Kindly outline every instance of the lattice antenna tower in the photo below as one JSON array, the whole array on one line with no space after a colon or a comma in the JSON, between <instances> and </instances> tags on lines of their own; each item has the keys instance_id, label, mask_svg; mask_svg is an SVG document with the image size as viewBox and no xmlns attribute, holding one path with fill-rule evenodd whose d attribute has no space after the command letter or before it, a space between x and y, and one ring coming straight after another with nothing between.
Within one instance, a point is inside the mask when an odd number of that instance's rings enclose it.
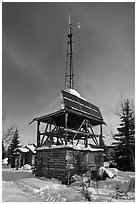
<instances>
[{"instance_id":1,"label":"lattice antenna tower","mask_svg":"<svg viewBox=\"0 0 137 204\"><path fill-rule=\"evenodd\" d=\"M67 50L66 66L65 75L65 89L70 88L68 89L73 89L74 87L74 79L73 64L73 40L72 27L74 26L78 26L76 27L80 28L80 24L74 25L71 24L70 19L70 14L69 16L69 31L68 35Z\"/></svg>"}]
</instances>

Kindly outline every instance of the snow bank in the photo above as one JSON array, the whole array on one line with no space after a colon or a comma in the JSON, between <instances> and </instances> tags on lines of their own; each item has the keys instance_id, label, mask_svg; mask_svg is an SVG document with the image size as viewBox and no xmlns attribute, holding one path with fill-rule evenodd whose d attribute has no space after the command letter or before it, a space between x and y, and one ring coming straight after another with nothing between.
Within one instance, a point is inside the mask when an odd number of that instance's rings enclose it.
<instances>
[{"instance_id":1,"label":"snow bank","mask_svg":"<svg viewBox=\"0 0 137 204\"><path fill-rule=\"evenodd\" d=\"M7 166L8 162L8 158L6 158L2 160L2 164L6 164Z\"/></svg>"},{"instance_id":2,"label":"snow bank","mask_svg":"<svg viewBox=\"0 0 137 204\"><path fill-rule=\"evenodd\" d=\"M114 176L117 176L118 172L118 169L114 168L106 168L112 173L113 173Z\"/></svg>"},{"instance_id":3,"label":"snow bank","mask_svg":"<svg viewBox=\"0 0 137 204\"><path fill-rule=\"evenodd\" d=\"M25 170L31 170L33 168L28 164L24 164L26 165L22 166L22 169Z\"/></svg>"},{"instance_id":4,"label":"snow bank","mask_svg":"<svg viewBox=\"0 0 137 204\"><path fill-rule=\"evenodd\" d=\"M99 175L102 179L104 172L108 175L109 178L113 178L114 176L114 174L106 168L104 167L100 167L99 170Z\"/></svg>"}]
</instances>

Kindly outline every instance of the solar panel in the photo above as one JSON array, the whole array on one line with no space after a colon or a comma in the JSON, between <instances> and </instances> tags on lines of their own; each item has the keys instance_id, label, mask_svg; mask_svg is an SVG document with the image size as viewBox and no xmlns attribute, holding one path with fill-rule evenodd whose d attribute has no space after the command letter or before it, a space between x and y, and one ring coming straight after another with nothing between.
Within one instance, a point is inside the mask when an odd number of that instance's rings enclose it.
<instances>
[{"instance_id":1,"label":"solar panel","mask_svg":"<svg viewBox=\"0 0 137 204\"><path fill-rule=\"evenodd\" d=\"M64 103L65 107L66 107L79 111L83 113L94 117L99 119L103 120L103 118L100 111L98 107L85 100L67 92L62 90L63 100L64 98Z\"/></svg>"}]
</instances>

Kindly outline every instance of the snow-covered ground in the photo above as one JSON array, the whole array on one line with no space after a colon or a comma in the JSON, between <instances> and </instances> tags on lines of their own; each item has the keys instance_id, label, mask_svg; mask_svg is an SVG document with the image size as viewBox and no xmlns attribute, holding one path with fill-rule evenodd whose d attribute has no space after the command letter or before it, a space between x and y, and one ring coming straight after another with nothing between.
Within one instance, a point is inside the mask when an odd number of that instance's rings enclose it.
<instances>
[{"instance_id":1,"label":"snow-covered ground","mask_svg":"<svg viewBox=\"0 0 137 204\"><path fill-rule=\"evenodd\" d=\"M5 202L18 202L22 201L23 202L27 201L36 202L40 201L41 202L49 202L47 201L55 202L53 201L64 202L70 201L74 202L75 201L80 202L86 201L80 192L79 192L72 187L69 188L65 185L61 184L61 182L55 179L39 178L36 177L32 175L32 171L30 170L14 170L10 168L6 167L3 166L2 179L3 180L2 185L2 201Z\"/></svg>"},{"instance_id":2,"label":"snow-covered ground","mask_svg":"<svg viewBox=\"0 0 137 204\"><path fill-rule=\"evenodd\" d=\"M65 185L61 184L61 182L55 179L40 178L33 176L31 170L14 170L10 168L5 165L3 165L2 174L2 201L5 202L84 202L88 201L83 197L85 196L81 193L81 189L79 186L75 185L71 185L69 188ZM91 198L93 202L102 202L107 201L118 202L133 201L134 203L135 199L134 198L135 194L134 190L127 195L124 199L113 197L116 187L119 184L127 184L130 179L130 178L135 176L134 173L124 172L119 172L117 177L103 181L99 181L99 195L97 195L97 193L94 187L92 186L88 189L91 194ZM122 185L126 188L128 186L126 185Z\"/></svg>"}]
</instances>

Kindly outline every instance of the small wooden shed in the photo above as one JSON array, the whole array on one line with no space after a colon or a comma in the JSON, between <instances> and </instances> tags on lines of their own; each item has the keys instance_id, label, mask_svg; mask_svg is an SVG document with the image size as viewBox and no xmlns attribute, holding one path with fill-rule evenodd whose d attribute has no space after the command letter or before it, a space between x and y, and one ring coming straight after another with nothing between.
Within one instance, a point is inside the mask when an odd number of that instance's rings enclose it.
<instances>
[{"instance_id":1,"label":"small wooden shed","mask_svg":"<svg viewBox=\"0 0 137 204\"><path fill-rule=\"evenodd\" d=\"M14 152L15 163L15 167L16 169L20 168L26 164L26 155L29 151L27 148L23 147L19 147L15 149Z\"/></svg>"},{"instance_id":2,"label":"small wooden shed","mask_svg":"<svg viewBox=\"0 0 137 204\"><path fill-rule=\"evenodd\" d=\"M35 162L36 147L32 144L33 145L28 145L23 147L19 147L14 150L15 163L15 167L16 169L20 168L26 164L29 164L30 166L34 166Z\"/></svg>"}]
</instances>

